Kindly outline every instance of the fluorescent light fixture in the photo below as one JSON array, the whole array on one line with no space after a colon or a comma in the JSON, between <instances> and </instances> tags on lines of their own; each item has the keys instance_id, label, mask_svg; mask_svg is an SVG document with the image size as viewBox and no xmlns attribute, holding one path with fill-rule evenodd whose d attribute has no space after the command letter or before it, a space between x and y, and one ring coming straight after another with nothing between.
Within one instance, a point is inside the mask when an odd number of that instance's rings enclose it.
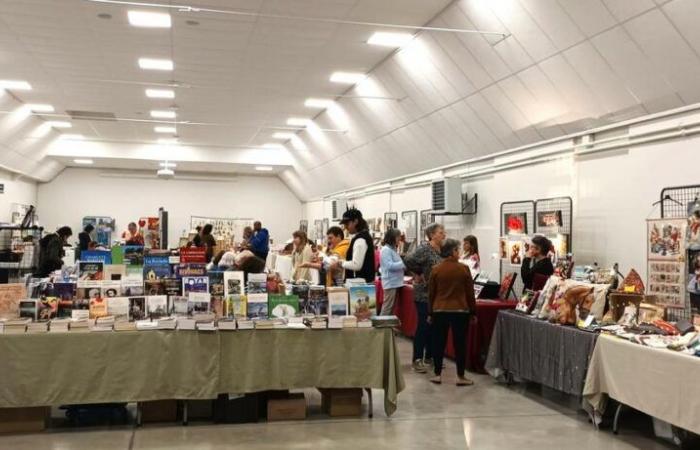
<instances>
[{"instance_id":1,"label":"fluorescent light fixture","mask_svg":"<svg viewBox=\"0 0 700 450\"><path fill-rule=\"evenodd\" d=\"M262 145L263 148L282 149L286 148L285 146L279 143L266 143Z\"/></svg>"},{"instance_id":2,"label":"fluorescent light fixture","mask_svg":"<svg viewBox=\"0 0 700 450\"><path fill-rule=\"evenodd\" d=\"M277 132L272 135L273 139L278 139L287 140L292 139L295 135L294 133L284 132Z\"/></svg>"},{"instance_id":3,"label":"fluorescent light fixture","mask_svg":"<svg viewBox=\"0 0 700 450\"><path fill-rule=\"evenodd\" d=\"M93 160L91 159L74 159L74 163L84 165L89 165L93 164Z\"/></svg>"},{"instance_id":4,"label":"fluorescent light fixture","mask_svg":"<svg viewBox=\"0 0 700 450\"><path fill-rule=\"evenodd\" d=\"M71 128L72 126L73 125L69 122L65 121L50 121L46 122L46 124L51 127L56 128Z\"/></svg>"},{"instance_id":5,"label":"fluorescent light fixture","mask_svg":"<svg viewBox=\"0 0 700 450\"><path fill-rule=\"evenodd\" d=\"M31 85L27 81L11 80L0 80L0 88L11 90L32 90Z\"/></svg>"},{"instance_id":6,"label":"fluorescent light fixture","mask_svg":"<svg viewBox=\"0 0 700 450\"><path fill-rule=\"evenodd\" d=\"M150 114L152 118L169 119L174 119L177 115L175 111L165 110L151 110Z\"/></svg>"},{"instance_id":7,"label":"fluorescent light fixture","mask_svg":"<svg viewBox=\"0 0 700 450\"><path fill-rule=\"evenodd\" d=\"M84 140L85 138L85 136L81 134L62 134L60 137L61 140Z\"/></svg>"},{"instance_id":8,"label":"fluorescent light fixture","mask_svg":"<svg viewBox=\"0 0 700 450\"><path fill-rule=\"evenodd\" d=\"M140 68L146 70L154 70L171 71L175 68L172 60L165 59L143 58L139 58L138 63Z\"/></svg>"},{"instance_id":9,"label":"fluorescent light fixture","mask_svg":"<svg viewBox=\"0 0 700 450\"><path fill-rule=\"evenodd\" d=\"M171 99L175 98L175 93L173 90L165 89L146 89L145 92L147 97L152 98L158 98Z\"/></svg>"},{"instance_id":10,"label":"fluorescent light fixture","mask_svg":"<svg viewBox=\"0 0 700 450\"><path fill-rule=\"evenodd\" d=\"M331 75L330 80L331 82L347 84L354 84L359 82L363 80L367 76L361 73L347 72L335 72Z\"/></svg>"},{"instance_id":11,"label":"fluorescent light fixture","mask_svg":"<svg viewBox=\"0 0 700 450\"><path fill-rule=\"evenodd\" d=\"M138 11L132 10L127 13L130 25L137 27L158 28L169 28L172 26L171 21L171 16L166 13L161 13L145 11Z\"/></svg>"},{"instance_id":12,"label":"fluorescent light fixture","mask_svg":"<svg viewBox=\"0 0 700 450\"><path fill-rule=\"evenodd\" d=\"M310 119L300 118L290 118L287 120L287 124L291 126L301 126L306 127L311 121Z\"/></svg>"},{"instance_id":13,"label":"fluorescent light fixture","mask_svg":"<svg viewBox=\"0 0 700 450\"><path fill-rule=\"evenodd\" d=\"M160 138L157 140L158 144L165 145L173 145L178 143L178 140L174 138Z\"/></svg>"},{"instance_id":14,"label":"fluorescent light fixture","mask_svg":"<svg viewBox=\"0 0 700 450\"><path fill-rule=\"evenodd\" d=\"M327 108L331 106L334 102L333 100L317 98L307 98L304 104L306 107L313 108Z\"/></svg>"},{"instance_id":15,"label":"fluorescent light fixture","mask_svg":"<svg viewBox=\"0 0 700 450\"><path fill-rule=\"evenodd\" d=\"M176 168L177 166L177 164L176 163L168 162L161 162L160 165L160 167L167 168Z\"/></svg>"},{"instance_id":16,"label":"fluorescent light fixture","mask_svg":"<svg viewBox=\"0 0 700 450\"><path fill-rule=\"evenodd\" d=\"M273 167L267 166L256 166L255 169L257 171L272 171L273 169Z\"/></svg>"},{"instance_id":17,"label":"fluorescent light fixture","mask_svg":"<svg viewBox=\"0 0 700 450\"><path fill-rule=\"evenodd\" d=\"M168 133L173 134L177 133L177 131L176 127L168 126L155 126L153 130L157 133Z\"/></svg>"},{"instance_id":18,"label":"fluorescent light fixture","mask_svg":"<svg viewBox=\"0 0 700 450\"><path fill-rule=\"evenodd\" d=\"M413 35L409 33L380 32L375 32L369 39L367 42L368 44L381 46L392 47L400 47L411 41L413 39Z\"/></svg>"},{"instance_id":19,"label":"fluorescent light fixture","mask_svg":"<svg viewBox=\"0 0 700 450\"><path fill-rule=\"evenodd\" d=\"M27 106L32 112L37 113L50 113L55 111L53 110L55 110L53 106L48 104L28 104Z\"/></svg>"}]
</instances>

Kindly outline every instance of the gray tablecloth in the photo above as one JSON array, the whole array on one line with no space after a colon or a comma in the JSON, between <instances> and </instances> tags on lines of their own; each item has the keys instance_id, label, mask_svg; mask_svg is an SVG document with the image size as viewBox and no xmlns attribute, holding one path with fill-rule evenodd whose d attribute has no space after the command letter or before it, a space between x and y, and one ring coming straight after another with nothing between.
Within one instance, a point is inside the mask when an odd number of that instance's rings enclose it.
<instances>
[{"instance_id":1,"label":"gray tablecloth","mask_svg":"<svg viewBox=\"0 0 700 450\"><path fill-rule=\"evenodd\" d=\"M494 377L500 377L504 372L508 372L520 378L540 384L571 395L581 396L584 387L588 365L598 335L571 327L553 324L533 318L515 311L500 311L497 318L486 364L486 370Z\"/></svg>"}]
</instances>

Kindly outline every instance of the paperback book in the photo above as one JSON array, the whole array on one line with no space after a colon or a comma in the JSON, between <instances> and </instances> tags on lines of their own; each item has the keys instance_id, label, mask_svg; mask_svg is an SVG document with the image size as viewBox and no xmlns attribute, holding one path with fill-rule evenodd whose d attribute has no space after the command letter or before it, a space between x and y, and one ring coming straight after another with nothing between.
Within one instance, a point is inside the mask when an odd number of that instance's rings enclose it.
<instances>
[{"instance_id":1,"label":"paperback book","mask_svg":"<svg viewBox=\"0 0 700 450\"><path fill-rule=\"evenodd\" d=\"M248 274L247 291L248 294L260 294L267 293L267 275L263 273L263 274Z\"/></svg>"},{"instance_id":2,"label":"paperback book","mask_svg":"<svg viewBox=\"0 0 700 450\"><path fill-rule=\"evenodd\" d=\"M106 300L100 297L96 298L90 299L89 308L89 318L94 319L107 316L107 307Z\"/></svg>"},{"instance_id":3,"label":"paperback book","mask_svg":"<svg viewBox=\"0 0 700 450\"><path fill-rule=\"evenodd\" d=\"M113 297L117 297L121 296L121 283L118 281L103 281L101 284L101 297L106 298Z\"/></svg>"},{"instance_id":4,"label":"paperback book","mask_svg":"<svg viewBox=\"0 0 700 450\"><path fill-rule=\"evenodd\" d=\"M309 291L309 299L307 303L307 306L304 311L305 314L314 314L315 316L328 315L328 299L325 288L324 286L310 286Z\"/></svg>"},{"instance_id":5,"label":"paperback book","mask_svg":"<svg viewBox=\"0 0 700 450\"><path fill-rule=\"evenodd\" d=\"M152 296L161 295L166 295L165 289L165 285L163 280L154 279L156 280L144 280L145 295L154 295Z\"/></svg>"},{"instance_id":6,"label":"paperback book","mask_svg":"<svg viewBox=\"0 0 700 450\"><path fill-rule=\"evenodd\" d=\"M144 256L143 275L144 280L158 280L163 279L171 275L169 259L167 255L163 256L159 255L155 256L151 255Z\"/></svg>"},{"instance_id":7,"label":"paperback book","mask_svg":"<svg viewBox=\"0 0 700 450\"><path fill-rule=\"evenodd\" d=\"M247 295L247 316L249 319L262 318L268 318L268 295L265 293L252 293Z\"/></svg>"},{"instance_id":8,"label":"paperback book","mask_svg":"<svg viewBox=\"0 0 700 450\"><path fill-rule=\"evenodd\" d=\"M54 296L62 300L70 300L74 298L76 293L76 283L68 282L54 282L53 285L53 296Z\"/></svg>"},{"instance_id":9,"label":"paperback book","mask_svg":"<svg viewBox=\"0 0 700 450\"><path fill-rule=\"evenodd\" d=\"M44 297L38 301L37 306L37 320L42 321L48 321L53 319L57 317L58 309L58 298L54 297Z\"/></svg>"},{"instance_id":10,"label":"paperback book","mask_svg":"<svg viewBox=\"0 0 700 450\"><path fill-rule=\"evenodd\" d=\"M126 277L126 266L123 264L110 264L104 266L104 274L103 276L104 280L115 281L120 281Z\"/></svg>"},{"instance_id":11,"label":"paperback book","mask_svg":"<svg viewBox=\"0 0 700 450\"><path fill-rule=\"evenodd\" d=\"M166 295L171 296L182 296L182 285L181 280L173 277L169 277L171 278L166 278L162 280L165 292Z\"/></svg>"},{"instance_id":12,"label":"paperback book","mask_svg":"<svg viewBox=\"0 0 700 450\"><path fill-rule=\"evenodd\" d=\"M123 248L123 262L126 266L137 267L141 268L144 263L144 246L126 245Z\"/></svg>"},{"instance_id":13,"label":"paperback book","mask_svg":"<svg viewBox=\"0 0 700 450\"><path fill-rule=\"evenodd\" d=\"M182 287L183 295L187 296L191 293L205 293L209 294L209 279L205 276L201 277L182 277Z\"/></svg>"},{"instance_id":14,"label":"paperback book","mask_svg":"<svg viewBox=\"0 0 700 450\"><path fill-rule=\"evenodd\" d=\"M147 316L146 313L146 297L142 296L135 297L129 297L129 315L130 319L134 321L145 320Z\"/></svg>"},{"instance_id":15,"label":"paperback book","mask_svg":"<svg viewBox=\"0 0 700 450\"><path fill-rule=\"evenodd\" d=\"M223 316L224 302L224 272L220 271L210 271L208 275L209 277L209 292L211 296L211 309L217 318Z\"/></svg>"},{"instance_id":16,"label":"paperback book","mask_svg":"<svg viewBox=\"0 0 700 450\"><path fill-rule=\"evenodd\" d=\"M126 297L114 297L107 299L107 315L115 317L115 321L129 321L129 299Z\"/></svg>"},{"instance_id":17,"label":"paperback book","mask_svg":"<svg viewBox=\"0 0 700 450\"><path fill-rule=\"evenodd\" d=\"M38 300L34 299L24 299L19 301L19 317L22 319L31 319L31 321L37 320L38 314Z\"/></svg>"},{"instance_id":18,"label":"paperback book","mask_svg":"<svg viewBox=\"0 0 700 450\"><path fill-rule=\"evenodd\" d=\"M233 317L238 318L242 318L247 317L247 297L244 295L230 295L226 297L224 304L224 316L231 318Z\"/></svg>"},{"instance_id":19,"label":"paperback book","mask_svg":"<svg viewBox=\"0 0 700 450\"><path fill-rule=\"evenodd\" d=\"M271 317L278 318L284 318L295 317L299 312L299 298L294 295L289 295L269 294L269 303L268 308Z\"/></svg>"},{"instance_id":20,"label":"paperback book","mask_svg":"<svg viewBox=\"0 0 700 450\"><path fill-rule=\"evenodd\" d=\"M96 298L101 296L101 281L94 281L82 280L77 282L77 286L76 297L79 299L88 299Z\"/></svg>"},{"instance_id":21,"label":"paperback book","mask_svg":"<svg viewBox=\"0 0 700 450\"><path fill-rule=\"evenodd\" d=\"M342 288L328 288L329 315L332 317L344 317L349 315L349 293L348 289Z\"/></svg>"},{"instance_id":22,"label":"paperback book","mask_svg":"<svg viewBox=\"0 0 700 450\"><path fill-rule=\"evenodd\" d=\"M199 277L206 276L207 273L205 264L195 263L181 263L175 268L177 269L176 276L180 278L187 277Z\"/></svg>"},{"instance_id":23,"label":"paperback book","mask_svg":"<svg viewBox=\"0 0 700 450\"><path fill-rule=\"evenodd\" d=\"M142 280L127 279L121 280L121 289L122 295L128 297L143 296L145 293L144 288L144 284Z\"/></svg>"},{"instance_id":24,"label":"paperback book","mask_svg":"<svg viewBox=\"0 0 700 450\"><path fill-rule=\"evenodd\" d=\"M360 286L353 286L349 288L351 313L357 317L359 321L368 319L377 314L376 313L376 287L372 283Z\"/></svg>"},{"instance_id":25,"label":"paperback book","mask_svg":"<svg viewBox=\"0 0 700 450\"><path fill-rule=\"evenodd\" d=\"M79 280L99 281L103 279L103 268L104 264L101 262L82 262L82 260L79 264L79 274L80 272Z\"/></svg>"},{"instance_id":26,"label":"paperback book","mask_svg":"<svg viewBox=\"0 0 700 450\"><path fill-rule=\"evenodd\" d=\"M206 264L206 249L202 247L184 247L180 249L180 263L193 263Z\"/></svg>"},{"instance_id":27,"label":"paperback book","mask_svg":"<svg viewBox=\"0 0 700 450\"><path fill-rule=\"evenodd\" d=\"M182 296L170 296L169 299L170 315L178 316L179 317L183 317L188 315L188 297Z\"/></svg>"},{"instance_id":28,"label":"paperback book","mask_svg":"<svg viewBox=\"0 0 700 450\"><path fill-rule=\"evenodd\" d=\"M80 252L80 262L99 262L105 265L112 264L112 260L111 251L101 250L85 250Z\"/></svg>"},{"instance_id":29,"label":"paperback book","mask_svg":"<svg viewBox=\"0 0 700 450\"><path fill-rule=\"evenodd\" d=\"M228 297L232 295L241 295L245 294L244 289L244 273L240 271L225 271L224 274L224 295Z\"/></svg>"},{"instance_id":30,"label":"paperback book","mask_svg":"<svg viewBox=\"0 0 700 450\"><path fill-rule=\"evenodd\" d=\"M187 314L189 315L205 313L210 313L210 294L207 292L190 292L188 295L187 310Z\"/></svg>"},{"instance_id":31,"label":"paperback book","mask_svg":"<svg viewBox=\"0 0 700 450\"><path fill-rule=\"evenodd\" d=\"M147 296L146 299L147 313L148 317L152 320L157 320L164 317L168 316L168 297L165 295L156 295L154 296Z\"/></svg>"}]
</instances>

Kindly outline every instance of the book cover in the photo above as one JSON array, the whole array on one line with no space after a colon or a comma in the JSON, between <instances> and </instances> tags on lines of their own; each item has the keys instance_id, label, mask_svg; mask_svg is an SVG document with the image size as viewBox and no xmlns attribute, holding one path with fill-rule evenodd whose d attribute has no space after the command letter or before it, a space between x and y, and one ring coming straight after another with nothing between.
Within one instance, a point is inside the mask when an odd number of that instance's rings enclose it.
<instances>
[{"instance_id":1,"label":"book cover","mask_svg":"<svg viewBox=\"0 0 700 450\"><path fill-rule=\"evenodd\" d=\"M247 316L249 319L258 318L268 318L268 295L265 293L254 293L247 295Z\"/></svg>"},{"instance_id":2,"label":"book cover","mask_svg":"<svg viewBox=\"0 0 700 450\"><path fill-rule=\"evenodd\" d=\"M360 320L368 319L375 315L376 315L376 288L374 284L367 284L363 286L353 286L349 289L351 312L354 315Z\"/></svg>"},{"instance_id":3,"label":"book cover","mask_svg":"<svg viewBox=\"0 0 700 450\"><path fill-rule=\"evenodd\" d=\"M211 271L208 273L209 281L209 291L213 299L218 299L218 301L222 302L225 294L224 276L224 272L220 271Z\"/></svg>"},{"instance_id":4,"label":"book cover","mask_svg":"<svg viewBox=\"0 0 700 450\"><path fill-rule=\"evenodd\" d=\"M187 314L190 315L201 313L210 313L210 294L207 292L190 292L188 295L187 310Z\"/></svg>"},{"instance_id":5,"label":"book cover","mask_svg":"<svg viewBox=\"0 0 700 450\"><path fill-rule=\"evenodd\" d=\"M120 245L116 245L111 248L111 252L112 264L115 265L123 265L124 263L124 250L122 246Z\"/></svg>"},{"instance_id":6,"label":"book cover","mask_svg":"<svg viewBox=\"0 0 700 450\"><path fill-rule=\"evenodd\" d=\"M186 317L188 314L188 297L177 295L179 296L170 296L169 301L170 315L181 317Z\"/></svg>"},{"instance_id":7,"label":"book cover","mask_svg":"<svg viewBox=\"0 0 700 450\"><path fill-rule=\"evenodd\" d=\"M128 278L121 281L121 291L123 296L128 297L132 297L141 296L145 295L144 284L142 280L134 279L128 279Z\"/></svg>"},{"instance_id":8,"label":"book cover","mask_svg":"<svg viewBox=\"0 0 700 450\"><path fill-rule=\"evenodd\" d=\"M247 287L246 294L258 294L267 293L267 275L263 273L264 274L249 274L248 277Z\"/></svg>"},{"instance_id":9,"label":"book cover","mask_svg":"<svg viewBox=\"0 0 700 450\"><path fill-rule=\"evenodd\" d=\"M287 318L294 317L299 314L299 298L294 295L290 295L270 294L268 300L268 310L271 317L278 318Z\"/></svg>"},{"instance_id":10,"label":"book cover","mask_svg":"<svg viewBox=\"0 0 700 450\"><path fill-rule=\"evenodd\" d=\"M240 271L225 271L224 274L224 295L228 297L234 295L244 295L244 273Z\"/></svg>"},{"instance_id":11,"label":"book cover","mask_svg":"<svg viewBox=\"0 0 700 450\"><path fill-rule=\"evenodd\" d=\"M101 293L101 281L80 280L77 282L76 297L79 299L88 299L100 297Z\"/></svg>"},{"instance_id":12,"label":"book cover","mask_svg":"<svg viewBox=\"0 0 700 450\"><path fill-rule=\"evenodd\" d=\"M233 318L247 317L247 297L244 295L230 295L225 297L224 304L224 317Z\"/></svg>"},{"instance_id":13,"label":"book cover","mask_svg":"<svg viewBox=\"0 0 700 450\"><path fill-rule=\"evenodd\" d=\"M166 295L171 296L182 296L182 285L181 280L171 277L170 278L166 278L162 280L164 287Z\"/></svg>"},{"instance_id":14,"label":"book cover","mask_svg":"<svg viewBox=\"0 0 700 450\"><path fill-rule=\"evenodd\" d=\"M129 297L129 314L130 320L135 321L142 320L146 319L146 297L142 296L138 296L136 297Z\"/></svg>"},{"instance_id":15,"label":"book cover","mask_svg":"<svg viewBox=\"0 0 700 450\"><path fill-rule=\"evenodd\" d=\"M103 279L110 281L120 281L126 277L126 265L122 264L109 264L104 266L104 270Z\"/></svg>"},{"instance_id":16,"label":"book cover","mask_svg":"<svg viewBox=\"0 0 700 450\"><path fill-rule=\"evenodd\" d=\"M314 314L315 316L326 315L328 314L328 299L325 288L324 286L310 286L309 291L309 298L305 305L304 314Z\"/></svg>"},{"instance_id":17,"label":"book cover","mask_svg":"<svg viewBox=\"0 0 700 450\"><path fill-rule=\"evenodd\" d=\"M129 313L130 305L128 297L114 297L106 299L107 303L107 315L115 317L115 321L129 321Z\"/></svg>"},{"instance_id":18,"label":"book cover","mask_svg":"<svg viewBox=\"0 0 700 450\"><path fill-rule=\"evenodd\" d=\"M118 281L101 281L101 297L105 298L112 297L117 297L121 296L121 283Z\"/></svg>"},{"instance_id":19,"label":"book cover","mask_svg":"<svg viewBox=\"0 0 700 450\"><path fill-rule=\"evenodd\" d=\"M208 277L204 276L200 277L199 276L195 277L182 277L182 289L183 295L187 296L191 293L209 293L209 281Z\"/></svg>"},{"instance_id":20,"label":"book cover","mask_svg":"<svg viewBox=\"0 0 700 450\"><path fill-rule=\"evenodd\" d=\"M176 268L176 276L180 278L202 276L206 276L207 272L205 264L197 263L188 263L184 264L179 264Z\"/></svg>"},{"instance_id":21,"label":"book cover","mask_svg":"<svg viewBox=\"0 0 700 450\"><path fill-rule=\"evenodd\" d=\"M349 291L344 288L328 288L329 315L332 317L344 317L349 315Z\"/></svg>"},{"instance_id":22,"label":"book cover","mask_svg":"<svg viewBox=\"0 0 700 450\"><path fill-rule=\"evenodd\" d=\"M206 249L203 247L185 247L180 249L180 263L195 263L206 264Z\"/></svg>"},{"instance_id":23,"label":"book cover","mask_svg":"<svg viewBox=\"0 0 700 450\"><path fill-rule=\"evenodd\" d=\"M75 297L76 291L76 283L68 282L54 282L53 285L53 290L52 292L53 296L58 298L62 300L71 300Z\"/></svg>"},{"instance_id":24,"label":"book cover","mask_svg":"<svg viewBox=\"0 0 700 450\"><path fill-rule=\"evenodd\" d=\"M37 320L42 321L47 321L53 319L57 317L58 309L58 298L54 297L47 297L40 299L37 303Z\"/></svg>"},{"instance_id":25,"label":"book cover","mask_svg":"<svg viewBox=\"0 0 700 450\"><path fill-rule=\"evenodd\" d=\"M153 295L151 296L147 296L146 298L147 316L152 320L156 320L160 318L168 316L168 297L165 295Z\"/></svg>"},{"instance_id":26,"label":"book cover","mask_svg":"<svg viewBox=\"0 0 700 450\"><path fill-rule=\"evenodd\" d=\"M78 279L83 280L98 281L103 279L103 270L104 264L101 262L82 262L82 260L79 264L79 271L80 275Z\"/></svg>"},{"instance_id":27,"label":"book cover","mask_svg":"<svg viewBox=\"0 0 700 450\"><path fill-rule=\"evenodd\" d=\"M112 258L111 251L105 250L87 250L80 252L80 262L100 262L105 265L112 264Z\"/></svg>"},{"instance_id":28,"label":"book cover","mask_svg":"<svg viewBox=\"0 0 700 450\"><path fill-rule=\"evenodd\" d=\"M161 295L165 295L165 286L163 280L145 280L144 285L145 295L155 295L153 296Z\"/></svg>"},{"instance_id":29,"label":"book cover","mask_svg":"<svg viewBox=\"0 0 700 450\"><path fill-rule=\"evenodd\" d=\"M19 301L27 296L27 290L23 283L12 283L10 284L0 284L0 318L6 318L8 319L17 317L19 309Z\"/></svg>"},{"instance_id":30,"label":"book cover","mask_svg":"<svg viewBox=\"0 0 700 450\"><path fill-rule=\"evenodd\" d=\"M89 318L94 319L107 316L107 310L106 299L99 297L90 299L89 308Z\"/></svg>"},{"instance_id":31,"label":"book cover","mask_svg":"<svg viewBox=\"0 0 700 450\"><path fill-rule=\"evenodd\" d=\"M123 249L123 263L128 266L135 266L142 267L144 263L144 247L142 246L127 245L122 247Z\"/></svg>"},{"instance_id":32,"label":"book cover","mask_svg":"<svg viewBox=\"0 0 700 450\"><path fill-rule=\"evenodd\" d=\"M143 274L144 280L159 280L170 276L171 273L168 255L144 255Z\"/></svg>"}]
</instances>

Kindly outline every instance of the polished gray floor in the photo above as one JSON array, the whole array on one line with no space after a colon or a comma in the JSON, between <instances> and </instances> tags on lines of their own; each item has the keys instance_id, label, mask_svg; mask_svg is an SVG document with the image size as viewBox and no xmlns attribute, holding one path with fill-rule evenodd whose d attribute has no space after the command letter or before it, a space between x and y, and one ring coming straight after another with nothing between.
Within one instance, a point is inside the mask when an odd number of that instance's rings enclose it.
<instances>
[{"instance_id":1,"label":"polished gray floor","mask_svg":"<svg viewBox=\"0 0 700 450\"><path fill-rule=\"evenodd\" d=\"M399 396L399 409L391 419L384 416L381 403L382 391L375 391L375 418L333 420L320 414L320 398L313 390L306 392L311 404L309 419L301 422L267 423L244 425L217 425L193 422L188 428L177 425L148 425L138 429L130 427L83 429L56 428L43 433L0 437L0 449L26 450L123 449L197 449L208 450L236 448L257 449L424 449L437 448L486 450L495 449L545 450L550 449L611 449L618 450L641 449L650 450L675 448L665 442L653 437L649 429L651 422L644 418L630 417L617 437L608 430L595 431L585 415L577 411L574 400L531 386L507 387L496 383L487 376L473 375L476 383L474 387L455 387L454 365L447 360L443 386L429 384L426 376L410 372L410 342L401 339L399 343L407 387Z\"/></svg>"}]
</instances>

